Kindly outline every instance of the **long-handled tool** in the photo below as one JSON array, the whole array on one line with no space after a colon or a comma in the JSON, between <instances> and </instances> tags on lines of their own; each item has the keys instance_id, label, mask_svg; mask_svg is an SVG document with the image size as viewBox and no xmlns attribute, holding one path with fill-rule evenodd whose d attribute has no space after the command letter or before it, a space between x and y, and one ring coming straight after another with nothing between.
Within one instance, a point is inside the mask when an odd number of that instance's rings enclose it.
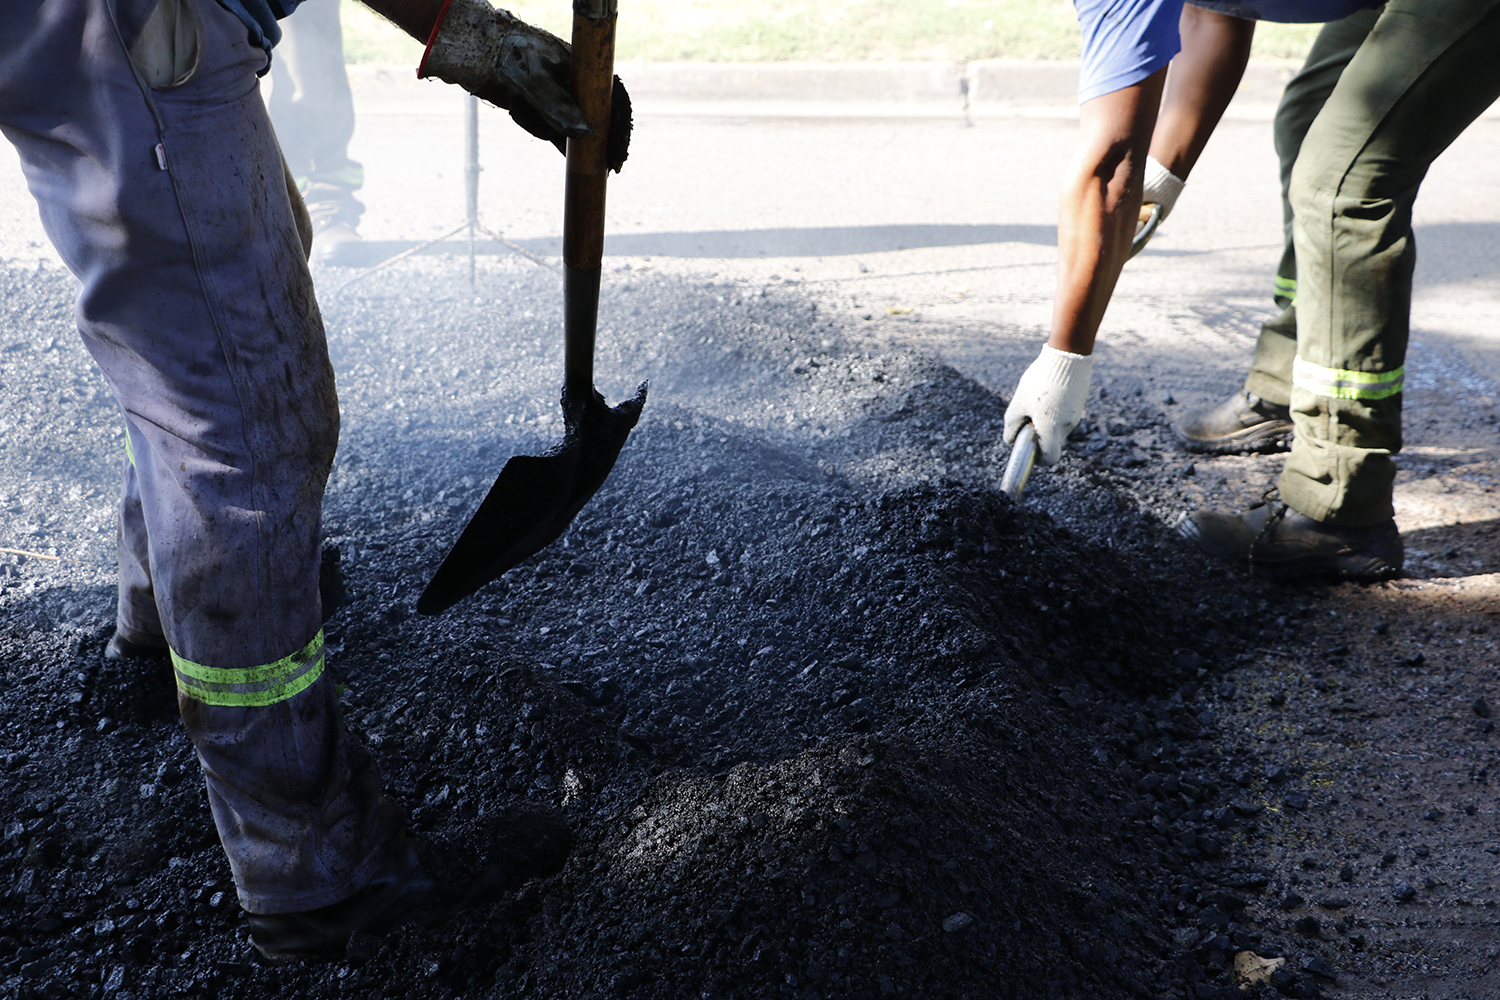
<instances>
[{"instance_id":1,"label":"long-handled tool","mask_svg":"<svg viewBox=\"0 0 1500 1000\"><path fill-rule=\"evenodd\" d=\"M1157 230L1164 215L1163 205L1159 203L1146 203L1141 206L1138 222L1127 257L1127 261L1139 253L1151 239Z\"/></svg>"},{"instance_id":2,"label":"long-handled tool","mask_svg":"<svg viewBox=\"0 0 1500 1000\"><path fill-rule=\"evenodd\" d=\"M616 0L575 0L572 45L572 93L593 131L588 137L568 140L564 224L565 376L561 402L565 423L564 441L543 455L512 457L417 602L418 613L438 614L558 538L607 478L647 399L644 382L633 397L612 409L593 385L593 364L603 247L606 176L609 162Z\"/></svg>"},{"instance_id":3,"label":"long-handled tool","mask_svg":"<svg viewBox=\"0 0 1500 1000\"><path fill-rule=\"evenodd\" d=\"M1022 426L1013 445L1001 481L1001 489L1015 501L1019 501L1039 454L1034 425L1029 421Z\"/></svg>"}]
</instances>

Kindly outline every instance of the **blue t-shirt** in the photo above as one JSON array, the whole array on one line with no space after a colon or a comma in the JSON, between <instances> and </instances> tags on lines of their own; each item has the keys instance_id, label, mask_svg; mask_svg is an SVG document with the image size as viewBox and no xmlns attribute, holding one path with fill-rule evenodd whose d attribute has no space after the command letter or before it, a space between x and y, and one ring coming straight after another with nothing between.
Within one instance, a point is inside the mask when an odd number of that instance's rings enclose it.
<instances>
[{"instance_id":1,"label":"blue t-shirt","mask_svg":"<svg viewBox=\"0 0 1500 1000\"><path fill-rule=\"evenodd\" d=\"M1074 0L1082 32L1082 47L1079 90L1079 103L1137 84L1168 64L1180 49L1179 22L1183 0ZM1244 19L1259 19L1281 22L1323 22L1339 20L1361 10L1376 6L1379 0L1192 0L1194 5Z\"/></svg>"}]
</instances>

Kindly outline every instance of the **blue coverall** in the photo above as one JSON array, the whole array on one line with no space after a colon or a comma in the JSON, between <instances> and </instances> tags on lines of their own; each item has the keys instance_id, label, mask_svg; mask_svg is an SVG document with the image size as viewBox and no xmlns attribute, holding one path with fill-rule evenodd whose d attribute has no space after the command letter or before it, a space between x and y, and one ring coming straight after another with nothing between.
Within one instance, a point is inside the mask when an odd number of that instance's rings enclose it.
<instances>
[{"instance_id":1,"label":"blue coverall","mask_svg":"<svg viewBox=\"0 0 1500 1000\"><path fill-rule=\"evenodd\" d=\"M337 442L339 417L332 370L284 167L258 88L269 54L244 21L212 0L7 0L0 4L0 130L15 145L50 238L81 284L76 313L81 334L125 414L129 444L120 509L118 630L127 640L170 648L183 721L201 760L214 817L245 909L253 913L301 912L341 901L363 887L391 859L403 819L384 795L371 756L344 730L323 658L318 582L323 494Z\"/></svg>"}]
</instances>

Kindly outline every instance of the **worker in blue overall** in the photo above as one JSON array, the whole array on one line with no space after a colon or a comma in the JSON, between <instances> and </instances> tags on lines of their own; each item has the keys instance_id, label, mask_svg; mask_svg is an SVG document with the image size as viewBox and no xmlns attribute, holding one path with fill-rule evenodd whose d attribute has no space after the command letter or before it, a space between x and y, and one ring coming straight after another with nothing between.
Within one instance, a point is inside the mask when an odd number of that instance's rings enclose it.
<instances>
[{"instance_id":1,"label":"worker in blue overall","mask_svg":"<svg viewBox=\"0 0 1500 1000\"><path fill-rule=\"evenodd\" d=\"M128 437L120 511L118 625L107 654L115 658L170 657L183 721L202 765L213 815L257 949L270 959L338 958L354 931L380 933L406 920L441 916L458 904L455 885L436 882L405 833L405 816L386 796L370 754L344 729L325 662L318 586L322 499L340 429L334 378L307 264L310 237L257 87L279 33L272 13L289 14L297 0L9 0L0 6L0 130L15 145L45 228L81 286L76 309L81 335L124 412ZM428 44L420 74L454 82L505 108L528 130L555 143L589 130L566 88L570 52L563 42L477 0L374 0L370 5ZM487 884L506 884L560 866L566 832L553 830L510 858L491 858Z\"/></svg>"}]
</instances>

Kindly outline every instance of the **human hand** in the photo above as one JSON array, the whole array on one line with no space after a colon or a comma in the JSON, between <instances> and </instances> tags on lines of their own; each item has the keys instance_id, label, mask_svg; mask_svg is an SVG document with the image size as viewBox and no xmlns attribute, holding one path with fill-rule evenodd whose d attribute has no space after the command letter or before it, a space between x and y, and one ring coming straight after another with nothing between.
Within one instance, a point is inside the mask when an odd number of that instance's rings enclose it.
<instances>
[{"instance_id":1,"label":"human hand","mask_svg":"<svg viewBox=\"0 0 1500 1000\"><path fill-rule=\"evenodd\" d=\"M569 91L571 49L565 41L481 0L452 0L438 23L418 71L418 77L434 77L460 86L478 97L510 112L512 119L532 135L552 143L565 153L567 138L587 136L593 132ZM631 125L631 106L628 94L617 76L614 81L608 158L610 167L618 172L627 157Z\"/></svg>"},{"instance_id":2,"label":"human hand","mask_svg":"<svg viewBox=\"0 0 1500 1000\"><path fill-rule=\"evenodd\" d=\"M1091 378L1092 356L1073 354L1044 345L1039 356L1021 377L1006 413L1004 439L1007 444L1013 443L1022 426L1029 421L1034 425L1041 454L1040 463L1046 466L1054 465L1060 459L1063 443L1084 414Z\"/></svg>"}]
</instances>

